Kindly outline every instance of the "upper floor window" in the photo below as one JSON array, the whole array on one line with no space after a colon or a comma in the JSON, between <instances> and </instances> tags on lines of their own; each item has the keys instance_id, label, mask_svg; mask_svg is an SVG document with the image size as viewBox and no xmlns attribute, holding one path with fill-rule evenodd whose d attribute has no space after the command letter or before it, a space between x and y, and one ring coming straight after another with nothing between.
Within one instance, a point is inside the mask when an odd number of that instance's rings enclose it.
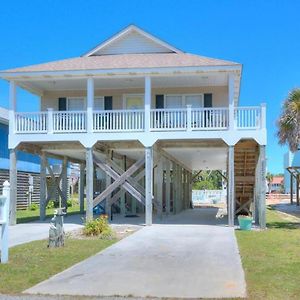
<instances>
[{"instance_id":1,"label":"upper floor window","mask_svg":"<svg viewBox=\"0 0 300 300\"><path fill-rule=\"evenodd\" d=\"M79 111L84 110L86 109L86 105L85 98L81 97L74 97L70 98L67 98L67 110L72 111Z\"/></svg>"},{"instance_id":2,"label":"upper floor window","mask_svg":"<svg viewBox=\"0 0 300 300\"><path fill-rule=\"evenodd\" d=\"M86 110L86 98L84 97L69 97L71 98L67 98L67 110L72 111L79 111ZM104 98L103 96L101 97L95 97L94 100L94 110L104 110Z\"/></svg>"},{"instance_id":3,"label":"upper floor window","mask_svg":"<svg viewBox=\"0 0 300 300\"><path fill-rule=\"evenodd\" d=\"M124 95L123 101L124 101L123 105L124 109L144 109L144 95L142 94L127 94L129 95Z\"/></svg>"},{"instance_id":4,"label":"upper floor window","mask_svg":"<svg viewBox=\"0 0 300 300\"><path fill-rule=\"evenodd\" d=\"M179 95L175 94L177 95L166 95L165 98L165 107L168 108L179 108L187 106L185 105L190 105L194 108L199 108L203 107L203 94L191 94Z\"/></svg>"}]
</instances>

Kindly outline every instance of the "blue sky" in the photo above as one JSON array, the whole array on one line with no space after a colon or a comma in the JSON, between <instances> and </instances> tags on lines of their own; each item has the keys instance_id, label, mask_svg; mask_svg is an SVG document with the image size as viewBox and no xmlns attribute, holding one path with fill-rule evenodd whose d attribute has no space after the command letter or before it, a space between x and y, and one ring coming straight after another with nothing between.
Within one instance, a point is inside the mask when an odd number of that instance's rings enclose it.
<instances>
[{"instance_id":1,"label":"blue sky","mask_svg":"<svg viewBox=\"0 0 300 300\"><path fill-rule=\"evenodd\" d=\"M243 64L243 70L240 101L241 105L259 105L262 101L267 103L268 144L267 148L268 170L272 172L283 172L283 154L287 149L277 145L275 121L279 114L281 105L289 90L300 85L300 20L299 15L300 1L216 1L175 1L151 0L125 1L75 0L71 1L53 0L31 1L2 1L0 11L0 69L4 69L78 56L126 26L133 23L187 52L239 62ZM19 98L18 110L23 111L37 110L38 100L22 91ZM8 87L6 82L0 80L0 106L8 107Z\"/></svg>"}]
</instances>

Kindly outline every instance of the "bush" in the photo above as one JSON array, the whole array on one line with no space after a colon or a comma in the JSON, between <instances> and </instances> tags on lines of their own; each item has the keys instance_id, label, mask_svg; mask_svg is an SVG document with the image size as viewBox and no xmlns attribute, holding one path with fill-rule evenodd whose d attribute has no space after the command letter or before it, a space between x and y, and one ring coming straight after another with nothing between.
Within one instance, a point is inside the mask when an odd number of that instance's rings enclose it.
<instances>
[{"instance_id":1,"label":"bush","mask_svg":"<svg viewBox=\"0 0 300 300\"><path fill-rule=\"evenodd\" d=\"M105 215L101 215L99 218L86 222L84 227L83 231L86 236L99 236L104 239L109 239L114 237L114 233L108 223L107 216Z\"/></svg>"},{"instance_id":2,"label":"bush","mask_svg":"<svg viewBox=\"0 0 300 300\"><path fill-rule=\"evenodd\" d=\"M29 208L29 210L34 211L38 210L39 207L38 204L34 203L32 203Z\"/></svg>"},{"instance_id":3,"label":"bush","mask_svg":"<svg viewBox=\"0 0 300 300\"><path fill-rule=\"evenodd\" d=\"M68 199L67 202L67 207L72 207L73 206L72 201L73 200Z\"/></svg>"},{"instance_id":4,"label":"bush","mask_svg":"<svg viewBox=\"0 0 300 300\"><path fill-rule=\"evenodd\" d=\"M53 200L50 200L47 205L46 208L49 209L55 208L55 204Z\"/></svg>"}]
</instances>

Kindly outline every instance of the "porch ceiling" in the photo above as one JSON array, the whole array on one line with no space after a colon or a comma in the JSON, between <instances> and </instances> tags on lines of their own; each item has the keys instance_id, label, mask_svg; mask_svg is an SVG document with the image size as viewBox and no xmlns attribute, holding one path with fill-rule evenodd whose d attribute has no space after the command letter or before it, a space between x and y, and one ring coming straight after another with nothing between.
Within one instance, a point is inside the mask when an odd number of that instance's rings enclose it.
<instances>
[{"instance_id":1,"label":"porch ceiling","mask_svg":"<svg viewBox=\"0 0 300 300\"><path fill-rule=\"evenodd\" d=\"M208 73L204 73L193 75L181 75L161 76L155 75L152 79L152 88L173 87L186 87L209 86L226 86L228 81L228 74L225 72L210 72ZM54 79L47 78L43 79L33 79L17 82L26 89L33 91L38 91L42 93L49 91L76 90L86 90L87 86L87 82L86 78L77 79L79 78ZM133 77L121 78L95 78L95 89L121 89L140 88L144 89L144 77L139 77L131 76Z\"/></svg>"},{"instance_id":2,"label":"porch ceiling","mask_svg":"<svg viewBox=\"0 0 300 300\"><path fill-rule=\"evenodd\" d=\"M218 148L214 147L210 147L206 148L202 147L177 147L179 148L173 147L175 148L162 148L167 152L183 164L192 170L225 170L227 162L227 148L222 147Z\"/></svg>"}]
</instances>

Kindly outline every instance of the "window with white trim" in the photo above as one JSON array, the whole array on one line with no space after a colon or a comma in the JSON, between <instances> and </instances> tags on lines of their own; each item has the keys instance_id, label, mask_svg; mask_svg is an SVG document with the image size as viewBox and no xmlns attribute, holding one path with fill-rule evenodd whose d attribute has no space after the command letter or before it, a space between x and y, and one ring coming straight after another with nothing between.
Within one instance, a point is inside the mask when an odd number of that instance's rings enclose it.
<instances>
[{"instance_id":1,"label":"window with white trim","mask_svg":"<svg viewBox=\"0 0 300 300\"><path fill-rule=\"evenodd\" d=\"M203 107L203 95L201 94L197 94L199 95L185 95L185 105L191 105L193 109L194 108L199 108Z\"/></svg>"},{"instance_id":2,"label":"window with white trim","mask_svg":"<svg viewBox=\"0 0 300 300\"><path fill-rule=\"evenodd\" d=\"M126 94L128 95L124 95L123 100L124 98L124 109L144 109L144 95L142 94Z\"/></svg>"},{"instance_id":3,"label":"window with white trim","mask_svg":"<svg viewBox=\"0 0 300 300\"><path fill-rule=\"evenodd\" d=\"M101 97L95 97L94 100L94 110L104 110L104 98L103 96Z\"/></svg>"},{"instance_id":4,"label":"window with white trim","mask_svg":"<svg viewBox=\"0 0 300 300\"><path fill-rule=\"evenodd\" d=\"M81 111L86 109L86 103L85 98L81 97L73 97L71 98L67 98L67 110L70 111Z\"/></svg>"},{"instance_id":5,"label":"window with white trim","mask_svg":"<svg viewBox=\"0 0 300 300\"><path fill-rule=\"evenodd\" d=\"M165 95L165 108L181 108L186 106L187 105L191 105L193 109L194 108L199 108L203 107L203 94L187 94L181 95L175 94L177 95Z\"/></svg>"},{"instance_id":6,"label":"window with white trim","mask_svg":"<svg viewBox=\"0 0 300 300\"><path fill-rule=\"evenodd\" d=\"M182 108L183 106L183 102L182 95L166 95L165 100L165 107L168 108Z\"/></svg>"}]
</instances>

